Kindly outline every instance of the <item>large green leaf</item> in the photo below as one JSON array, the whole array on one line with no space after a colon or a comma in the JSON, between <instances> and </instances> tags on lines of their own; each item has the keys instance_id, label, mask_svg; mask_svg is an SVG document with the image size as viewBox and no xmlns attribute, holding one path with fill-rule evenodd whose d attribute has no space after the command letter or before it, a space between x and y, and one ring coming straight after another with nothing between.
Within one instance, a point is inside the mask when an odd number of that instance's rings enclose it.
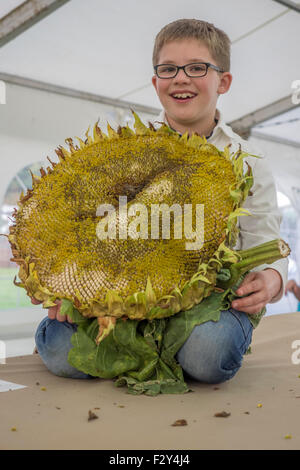
<instances>
[{"instance_id":1,"label":"large green leaf","mask_svg":"<svg viewBox=\"0 0 300 470\"><path fill-rule=\"evenodd\" d=\"M74 347L70 350L68 358L71 365L80 370L93 376L108 379L116 378L115 386L127 385L128 393L139 394L156 395L160 393L184 393L190 391L184 380L182 368L175 358L176 354L189 336L195 326L207 321L219 321L221 310L226 310L231 305L227 295L234 295L233 291L229 289L222 293L214 292L206 299L191 309L179 313L170 318L138 321L118 319L114 329L97 345L95 341L98 331L97 319L84 319L76 309L67 311L77 323L78 327L71 340Z\"/></svg>"}]
</instances>

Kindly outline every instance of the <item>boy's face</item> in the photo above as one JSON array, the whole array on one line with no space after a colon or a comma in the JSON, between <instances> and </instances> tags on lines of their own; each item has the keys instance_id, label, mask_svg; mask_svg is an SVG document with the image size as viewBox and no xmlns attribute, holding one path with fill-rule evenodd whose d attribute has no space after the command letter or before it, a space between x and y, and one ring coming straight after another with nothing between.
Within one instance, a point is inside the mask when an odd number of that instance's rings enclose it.
<instances>
[{"instance_id":1,"label":"boy's face","mask_svg":"<svg viewBox=\"0 0 300 470\"><path fill-rule=\"evenodd\" d=\"M227 92L230 86L232 78L231 74L228 72L221 74L209 67L207 73L204 77L188 77L181 68L175 78L162 79L154 75L152 81L162 105L165 110L169 124L178 131L188 129L201 132L205 132L210 123L214 121L217 100L219 95ZM183 39L166 43L161 49L158 64L174 64L180 66L196 62L208 62L212 64L217 65L215 60L211 56L205 44L195 39ZM171 95L177 92L190 92L196 95L192 98L185 100L178 100Z\"/></svg>"}]
</instances>

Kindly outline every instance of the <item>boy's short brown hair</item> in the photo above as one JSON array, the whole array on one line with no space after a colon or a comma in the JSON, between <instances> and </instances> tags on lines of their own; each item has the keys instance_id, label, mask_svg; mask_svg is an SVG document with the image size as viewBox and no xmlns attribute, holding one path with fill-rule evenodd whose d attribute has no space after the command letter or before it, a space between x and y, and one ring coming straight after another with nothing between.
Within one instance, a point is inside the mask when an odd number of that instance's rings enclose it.
<instances>
[{"instance_id":1,"label":"boy's short brown hair","mask_svg":"<svg viewBox=\"0 0 300 470\"><path fill-rule=\"evenodd\" d=\"M219 67L224 71L230 71L230 52L231 42L227 34L223 31L219 29L212 24L205 21L194 19L179 19L164 26L156 37L152 56L153 66L158 65L159 55L163 45L170 41L184 39L196 39L204 43Z\"/></svg>"}]
</instances>

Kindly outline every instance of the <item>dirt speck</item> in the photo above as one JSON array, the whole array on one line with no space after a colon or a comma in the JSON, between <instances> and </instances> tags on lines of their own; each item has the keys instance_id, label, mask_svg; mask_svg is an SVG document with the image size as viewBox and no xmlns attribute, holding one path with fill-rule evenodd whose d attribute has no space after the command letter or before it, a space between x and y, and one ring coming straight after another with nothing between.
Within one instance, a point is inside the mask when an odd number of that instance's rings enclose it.
<instances>
[{"instance_id":1,"label":"dirt speck","mask_svg":"<svg viewBox=\"0 0 300 470\"><path fill-rule=\"evenodd\" d=\"M179 419L175 421L172 425L173 426L186 426L188 424L186 420L184 419Z\"/></svg>"},{"instance_id":2,"label":"dirt speck","mask_svg":"<svg viewBox=\"0 0 300 470\"><path fill-rule=\"evenodd\" d=\"M98 419L98 417L95 413L90 410L88 412L88 421L95 420L93 419Z\"/></svg>"},{"instance_id":3,"label":"dirt speck","mask_svg":"<svg viewBox=\"0 0 300 470\"><path fill-rule=\"evenodd\" d=\"M214 417L223 417L225 418L230 416L231 414L230 412L222 411L220 412L218 412L214 414Z\"/></svg>"}]
</instances>

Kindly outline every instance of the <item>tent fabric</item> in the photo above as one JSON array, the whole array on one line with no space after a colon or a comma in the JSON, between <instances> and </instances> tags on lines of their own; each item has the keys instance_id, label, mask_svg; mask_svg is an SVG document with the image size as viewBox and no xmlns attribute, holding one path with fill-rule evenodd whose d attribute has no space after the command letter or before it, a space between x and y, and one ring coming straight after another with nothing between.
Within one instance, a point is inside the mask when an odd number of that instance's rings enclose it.
<instances>
[{"instance_id":1,"label":"tent fabric","mask_svg":"<svg viewBox=\"0 0 300 470\"><path fill-rule=\"evenodd\" d=\"M253 335L252 353L245 356L242 367L232 380L221 384L203 384L192 381L187 381L193 392L181 395L138 396L127 394L125 388L116 388L111 380L75 380L55 376L48 371L37 354L10 358L6 364L0 364L0 380L26 385L26 388L1 393L0 449L105 449L109 450L140 449L279 449L287 450L299 449L300 443L299 418L300 408L300 312L264 317ZM186 420L187 425L180 427L171 425L180 418ZM93 412L99 418L88 421L89 411ZM231 415L217 418L215 414L225 411Z\"/></svg>"},{"instance_id":2,"label":"tent fabric","mask_svg":"<svg viewBox=\"0 0 300 470\"><path fill-rule=\"evenodd\" d=\"M152 70L152 52L155 36L164 25L180 18L197 18L213 23L228 34L232 42L232 73L234 77L230 93L221 97L219 107L230 122L278 100L292 94L291 84L299 78L299 54L298 45L300 41L299 14L283 5L271 0L227 0L223 3L219 0L188 0L181 2L153 0L149 2L134 0L108 2L104 5L97 0L91 0L87 3L80 0L72 0L0 48L0 72L12 74L97 94L160 108L160 104L151 82Z\"/></svg>"}]
</instances>

